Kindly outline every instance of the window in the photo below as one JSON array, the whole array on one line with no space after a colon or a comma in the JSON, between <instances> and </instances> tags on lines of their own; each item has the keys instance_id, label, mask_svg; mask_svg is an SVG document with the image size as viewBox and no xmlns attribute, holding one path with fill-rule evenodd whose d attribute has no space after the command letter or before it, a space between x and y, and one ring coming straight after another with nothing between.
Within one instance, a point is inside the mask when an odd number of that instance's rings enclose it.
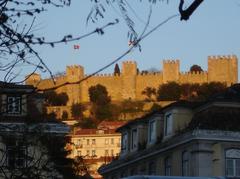
<instances>
[{"instance_id":1,"label":"window","mask_svg":"<svg viewBox=\"0 0 240 179\"><path fill-rule=\"evenodd\" d=\"M185 150L182 154L182 176L189 176L189 153L186 151Z\"/></svg>"},{"instance_id":2,"label":"window","mask_svg":"<svg viewBox=\"0 0 240 179\"><path fill-rule=\"evenodd\" d=\"M107 150L105 150L105 156L109 156L109 151Z\"/></svg>"},{"instance_id":3,"label":"window","mask_svg":"<svg viewBox=\"0 0 240 179\"><path fill-rule=\"evenodd\" d=\"M96 151L94 150L92 150L92 156L96 156Z\"/></svg>"},{"instance_id":4,"label":"window","mask_svg":"<svg viewBox=\"0 0 240 179\"><path fill-rule=\"evenodd\" d=\"M90 151L88 149L86 152L87 157L88 156L90 156Z\"/></svg>"},{"instance_id":5,"label":"window","mask_svg":"<svg viewBox=\"0 0 240 179\"><path fill-rule=\"evenodd\" d=\"M240 149L228 149L230 150L226 150L226 176L231 177L240 177Z\"/></svg>"},{"instance_id":6,"label":"window","mask_svg":"<svg viewBox=\"0 0 240 179\"><path fill-rule=\"evenodd\" d=\"M77 152L77 156L81 156L81 151L79 149Z\"/></svg>"},{"instance_id":7,"label":"window","mask_svg":"<svg viewBox=\"0 0 240 179\"><path fill-rule=\"evenodd\" d=\"M87 139L87 145L90 145L90 141L91 140Z\"/></svg>"},{"instance_id":8,"label":"window","mask_svg":"<svg viewBox=\"0 0 240 179\"><path fill-rule=\"evenodd\" d=\"M127 133L123 133L125 134L122 134L122 143L121 141L122 147L121 145L122 149L123 150L127 150L128 141L128 137Z\"/></svg>"},{"instance_id":9,"label":"window","mask_svg":"<svg viewBox=\"0 0 240 179\"><path fill-rule=\"evenodd\" d=\"M21 97L19 96L8 96L7 99L7 113L10 114L21 114Z\"/></svg>"},{"instance_id":10,"label":"window","mask_svg":"<svg viewBox=\"0 0 240 179\"><path fill-rule=\"evenodd\" d=\"M81 144L81 139L78 139L76 143L76 146L80 146Z\"/></svg>"},{"instance_id":11,"label":"window","mask_svg":"<svg viewBox=\"0 0 240 179\"><path fill-rule=\"evenodd\" d=\"M164 161L165 172L165 176L171 176L171 158L170 157L166 157Z\"/></svg>"},{"instance_id":12,"label":"window","mask_svg":"<svg viewBox=\"0 0 240 179\"><path fill-rule=\"evenodd\" d=\"M92 145L95 145L96 144L96 140L94 139L92 139Z\"/></svg>"},{"instance_id":13,"label":"window","mask_svg":"<svg viewBox=\"0 0 240 179\"><path fill-rule=\"evenodd\" d=\"M164 132L165 136L168 136L172 134L173 124L172 114L167 114L165 117L165 127L164 131L166 132Z\"/></svg>"},{"instance_id":14,"label":"window","mask_svg":"<svg viewBox=\"0 0 240 179\"><path fill-rule=\"evenodd\" d=\"M113 146L114 142L114 138L111 138L111 143Z\"/></svg>"},{"instance_id":15,"label":"window","mask_svg":"<svg viewBox=\"0 0 240 179\"><path fill-rule=\"evenodd\" d=\"M151 143L155 141L156 137L156 122L157 121L153 120L149 122L149 142Z\"/></svg>"},{"instance_id":16,"label":"window","mask_svg":"<svg viewBox=\"0 0 240 179\"><path fill-rule=\"evenodd\" d=\"M16 168L24 168L26 165L26 154L27 156L26 150L27 152L26 147L23 143L24 142L16 141L10 141L7 145L7 165L8 167L13 169Z\"/></svg>"},{"instance_id":17,"label":"window","mask_svg":"<svg viewBox=\"0 0 240 179\"><path fill-rule=\"evenodd\" d=\"M105 145L108 145L109 143L109 139L105 139Z\"/></svg>"},{"instance_id":18,"label":"window","mask_svg":"<svg viewBox=\"0 0 240 179\"><path fill-rule=\"evenodd\" d=\"M132 136L131 145L132 143L131 147L132 149L136 149L137 147L138 140L137 139L137 129L133 129L132 132Z\"/></svg>"},{"instance_id":19,"label":"window","mask_svg":"<svg viewBox=\"0 0 240 179\"><path fill-rule=\"evenodd\" d=\"M152 162L149 163L149 175L156 175L156 163L152 161Z\"/></svg>"},{"instance_id":20,"label":"window","mask_svg":"<svg viewBox=\"0 0 240 179\"><path fill-rule=\"evenodd\" d=\"M114 156L114 151L115 150L111 149L111 155Z\"/></svg>"},{"instance_id":21,"label":"window","mask_svg":"<svg viewBox=\"0 0 240 179\"><path fill-rule=\"evenodd\" d=\"M142 175L146 175L147 174L146 171L146 166L144 162L140 167L140 169L139 174Z\"/></svg>"}]
</instances>

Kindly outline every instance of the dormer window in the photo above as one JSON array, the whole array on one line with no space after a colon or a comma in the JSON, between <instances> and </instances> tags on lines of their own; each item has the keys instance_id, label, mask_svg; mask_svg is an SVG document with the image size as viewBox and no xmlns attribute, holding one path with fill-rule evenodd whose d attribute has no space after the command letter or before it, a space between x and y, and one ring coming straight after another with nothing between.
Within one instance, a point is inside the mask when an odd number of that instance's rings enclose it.
<instances>
[{"instance_id":1,"label":"dormer window","mask_svg":"<svg viewBox=\"0 0 240 179\"><path fill-rule=\"evenodd\" d=\"M8 96L7 99L7 113L10 114L21 114L21 109L22 111L21 106L21 96Z\"/></svg>"},{"instance_id":2,"label":"dormer window","mask_svg":"<svg viewBox=\"0 0 240 179\"><path fill-rule=\"evenodd\" d=\"M135 149L137 148L138 139L137 141L137 129L133 129L132 132L132 140L131 142L132 146L131 144L132 147L130 148Z\"/></svg>"},{"instance_id":3,"label":"dormer window","mask_svg":"<svg viewBox=\"0 0 240 179\"><path fill-rule=\"evenodd\" d=\"M165 124L164 132L165 136L167 136L172 135L173 129L173 120L172 115L173 114L169 113L165 115L165 122L164 120Z\"/></svg>"},{"instance_id":4,"label":"dormer window","mask_svg":"<svg viewBox=\"0 0 240 179\"><path fill-rule=\"evenodd\" d=\"M155 120L151 120L149 123L149 143L153 143L156 139L156 121Z\"/></svg>"}]
</instances>

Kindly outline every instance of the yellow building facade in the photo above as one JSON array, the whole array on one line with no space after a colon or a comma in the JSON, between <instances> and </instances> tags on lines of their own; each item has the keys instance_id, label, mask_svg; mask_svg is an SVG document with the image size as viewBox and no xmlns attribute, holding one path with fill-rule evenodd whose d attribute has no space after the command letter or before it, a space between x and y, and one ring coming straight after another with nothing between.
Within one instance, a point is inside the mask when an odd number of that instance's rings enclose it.
<instances>
[{"instance_id":1,"label":"yellow building facade","mask_svg":"<svg viewBox=\"0 0 240 179\"><path fill-rule=\"evenodd\" d=\"M72 144L71 147L72 151L69 157L73 158L82 157L84 166L87 170L82 172L81 175L87 174L84 172L88 172L93 178L97 179L102 177L97 171L100 166L110 163L114 159L118 158L120 152L121 144L121 134L116 132L116 128L124 124L126 122L120 122L115 121L111 122L103 122L98 125L98 129L76 129L72 132L71 136L71 140ZM105 123L103 126L100 124Z\"/></svg>"}]
</instances>

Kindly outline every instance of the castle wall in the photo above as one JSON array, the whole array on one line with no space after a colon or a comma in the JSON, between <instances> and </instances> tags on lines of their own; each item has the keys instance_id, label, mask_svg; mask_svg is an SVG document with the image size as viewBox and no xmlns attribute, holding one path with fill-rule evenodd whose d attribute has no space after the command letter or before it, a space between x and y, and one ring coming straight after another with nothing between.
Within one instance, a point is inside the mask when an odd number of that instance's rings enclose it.
<instances>
[{"instance_id":1,"label":"castle wall","mask_svg":"<svg viewBox=\"0 0 240 179\"><path fill-rule=\"evenodd\" d=\"M177 82L179 80L180 64L179 60L163 60L163 83L165 83L173 81Z\"/></svg>"},{"instance_id":2,"label":"castle wall","mask_svg":"<svg viewBox=\"0 0 240 179\"><path fill-rule=\"evenodd\" d=\"M137 75L136 82L136 98L140 100L143 100L147 97L143 95L142 96L142 91L147 87L153 87L157 89L158 89L159 85L162 84L163 84L163 74L161 73L157 73L153 74L143 74Z\"/></svg>"},{"instance_id":3,"label":"castle wall","mask_svg":"<svg viewBox=\"0 0 240 179\"><path fill-rule=\"evenodd\" d=\"M137 69L137 65L135 61L126 61L122 63L122 71L121 75L122 79L122 88L121 90L122 98L126 100L129 99L136 100L136 83Z\"/></svg>"},{"instance_id":4,"label":"castle wall","mask_svg":"<svg viewBox=\"0 0 240 179\"><path fill-rule=\"evenodd\" d=\"M109 74L104 74L106 75L102 75L94 76L90 78L82 83L82 101L84 102L88 102L89 100L88 89L92 86L96 86L94 85L100 84L106 87L108 93L113 101L122 100L122 92L121 94L122 88L122 81L120 76L116 76Z\"/></svg>"},{"instance_id":5,"label":"castle wall","mask_svg":"<svg viewBox=\"0 0 240 179\"><path fill-rule=\"evenodd\" d=\"M238 64L237 57L234 55L230 55L232 56L209 56L208 59L208 81L210 82L215 81L226 82L228 86L238 81Z\"/></svg>"},{"instance_id":6,"label":"castle wall","mask_svg":"<svg viewBox=\"0 0 240 179\"><path fill-rule=\"evenodd\" d=\"M105 86L113 101L120 101L125 99L142 100L146 97L142 95L142 91L147 87L153 87L157 89L160 85L172 81L179 83L202 83L215 81L227 83L228 86L238 82L238 60L236 56L232 55L233 56L213 56L208 58L208 72L180 72L180 64L179 60L163 60L163 71L155 74L137 74L137 64L133 61L126 61L122 63L122 67L121 74L115 76L112 74L104 74L96 75L79 83L78 82L85 77L84 68L78 65L68 66L66 70L66 75L55 77L55 85L52 79L48 79L42 80L39 74L34 74L27 79L26 83L34 85L40 89L47 89L66 83L71 83L56 89L57 94L58 93L64 92L68 94L69 100L67 105L78 102L89 102L88 89L92 86L99 84Z\"/></svg>"},{"instance_id":7,"label":"castle wall","mask_svg":"<svg viewBox=\"0 0 240 179\"><path fill-rule=\"evenodd\" d=\"M208 73L206 72L182 72L182 74L181 72L179 76L179 80L178 82L183 84L184 83L198 83L200 84L208 82Z\"/></svg>"}]
</instances>

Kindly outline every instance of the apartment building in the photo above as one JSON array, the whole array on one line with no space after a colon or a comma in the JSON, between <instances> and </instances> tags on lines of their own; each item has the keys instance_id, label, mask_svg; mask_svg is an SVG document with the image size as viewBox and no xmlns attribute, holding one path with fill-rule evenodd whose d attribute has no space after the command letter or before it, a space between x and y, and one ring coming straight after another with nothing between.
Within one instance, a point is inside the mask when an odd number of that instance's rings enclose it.
<instances>
[{"instance_id":1,"label":"apartment building","mask_svg":"<svg viewBox=\"0 0 240 179\"><path fill-rule=\"evenodd\" d=\"M64 124L51 119L44 118L43 111L43 98L41 94L36 93L35 88L29 85L19 85L1 82L0 83L0 178L44 178L51 178L55 177L61 178L62 176L54 166L53 162L49 157L47 148L44 144L50 137L57 136L64 136L69 132L69 128Z\"/></svg>"},{"instance_id":2,"label":"apartment building","mask_svg":"<svg viewBox=\"0 0 240 179\"><path fill-rule=\"evenodd\" d=\"M120 152L121 140L121 134L116 132L116 129L126 123L122 121L104 121L99 124L97 129L77 129L76 127L71 135L71 140L73 144L71 147L72 151L70 155L71 158L76 158L81 157L84 165L85 165L81 174L82 175L87 173L94 178L103 178L97 171L100 166L105 165L118 158Z\"/></svg>"},{"instance_id":3,"label":"apartment building","mask_svg":"<svg viewBox=\"0 0 240 179\"><path fill-rule=\"evenodd\" d=\"M103 175L105 179L116 179L128 176L137 175L151 175L174 176L223 176L240 178L240 85L234 85L226 90L226 92L217 95L204 102L200 102L178 101L167 106L156 112L130 122L118 129L122 136L121 152L118 160L116 160L107 165L103 166L99 169L99 173Z\"/></svg>"}]
</instances>

